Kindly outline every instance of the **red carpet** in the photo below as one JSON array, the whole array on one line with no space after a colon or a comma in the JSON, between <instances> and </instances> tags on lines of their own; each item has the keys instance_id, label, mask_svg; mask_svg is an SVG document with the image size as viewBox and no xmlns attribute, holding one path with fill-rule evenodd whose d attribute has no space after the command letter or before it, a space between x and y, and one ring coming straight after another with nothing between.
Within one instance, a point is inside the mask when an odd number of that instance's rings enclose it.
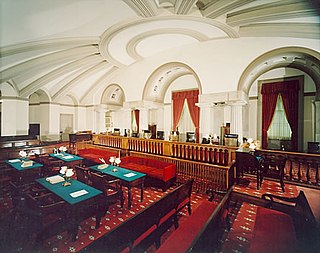
<instances>
[{"instance_id":1,"label":"red carpet","mask_svg":"<svg viewBox=\"0 0 320 253\"><path fill-rule=\"evenodd\" d=\"M252 232L255 224L257 207L256 205L244 202L237 202L233 208L230 208L229 215L231 223L232 223L230 231L226 230L222 241L223 245L221 251L223 253L244 253L248 251L252 237ZM235 185L234 190L240 193L247 194L258 197L260 198L262 194L267 193L283 196L290 197L296 197L298 194L298 188L293 185L286 185L284 194L278 182L265 180L259 190L256 189L256 179L252 177L246 177L241 180L240 181L239 185Z\"/></svg>"},{"instance_id":2,"label":"red carpet","mask_svg":"<svg viewBox=\"0 0 320 253\"><path fill-rule=\"evenodd\" d=\"M127 219L133 216L161 197L169 192L172 188L165 192L159 189L153 188L147 188L144 192L144 201L140 203L140 190L134 188L132 189L133 197L133 204L130 211L128 209L126 200L123 208L120 207L120 204L115 204L110 207L108 213L101 219L100 228L95 229L95 218L90 218L85 220L79 225L78 238L75 242L72 242L70 235L65 232L60 233L44 241L38 252L44 253L49 252L77 252L98 238L104 235L119 225ZM1 221L9 220L12 207L10 197L0 198ZM19 236L16 234L9 237L12 241L7 243L11 243L12 247L10 248L10 252L30 252L35 253L29 248L28 242L20 243L15 242ZM200 194L192 193L192 209L195 210L205 196ZM187 211L187 207L180 213L179 222L182 222L188 216ZM6 228L3 225L1 231L5 234L5 229L10 229L14 224L8 222L4 222L8 224ZM24 233L23 226L24 225L16 224L14 225L18 227L17 231ZM151 247L147 252L155 252L155 247ZM164 235L164 240L170 231ZM0 244L5 243L0 240ZM6 239L2 238L3 241Z\"/></svg>"}]
</instances>

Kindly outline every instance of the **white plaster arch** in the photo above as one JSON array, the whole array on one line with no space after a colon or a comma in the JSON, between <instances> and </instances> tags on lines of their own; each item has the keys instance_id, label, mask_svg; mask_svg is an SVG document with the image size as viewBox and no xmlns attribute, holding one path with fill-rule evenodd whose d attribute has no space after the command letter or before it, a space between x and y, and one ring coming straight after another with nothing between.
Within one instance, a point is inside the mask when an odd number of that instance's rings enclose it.
<instances>
[{"instance_id":1,"label":"white plaster arch","mask_svg":"<svg viewBox=\"0 0 320 253\"><path fill-rule=\"evenodd\" d=\"M105 89L101 97L101 99L100 103L102 104L113 105L117 105L122 106L125 100L125 97L124 92L120 85L114 83L109 85L105 88Z\"/></svg>"},{"instance_id":2,"label":"white plaster arch","mask_svg":"<svg viewBox=\"0 0 320 253\"><path fill-rule=\"evenodd\" d=\"M268 71L278 68L288 67L298 69L308 74L314 82L316 86L316 99L320 101L320 53L310 49L301 47L285 47L270 51L260 56L247 66L247 67L240 78L238 85L238 91L242 91L248 94L251 87L256 79L260 76Z\"/></svg>"},{"instance_id":3,"label":"white plaster arch","mask_svg":"<svg viewBox=\"0 0 320 253\"><path fill-rule=\"evenodd\" d=\"M164 64L159 67L152 73L148 79L144 88L143 95L143 100L161 103L164 103L165 95L168 89L173 82L182 76L191 75L194 77L197 83L200 95L202 93L202 89L199 77L192 68L185 64L180 62L171 62Z\"/></svg>"},{"instance_id":4,"label":"white plaster arch","mask_svg":"<svg viewBox=\"0 0 320 253\"><path fill-rule=\"evenodd\" d=\"M1 97L13 97L18 96L18 90L15 84L11 81L7 81L5 82L0 84L0 91Z\"/></svg>"}]
</instances>

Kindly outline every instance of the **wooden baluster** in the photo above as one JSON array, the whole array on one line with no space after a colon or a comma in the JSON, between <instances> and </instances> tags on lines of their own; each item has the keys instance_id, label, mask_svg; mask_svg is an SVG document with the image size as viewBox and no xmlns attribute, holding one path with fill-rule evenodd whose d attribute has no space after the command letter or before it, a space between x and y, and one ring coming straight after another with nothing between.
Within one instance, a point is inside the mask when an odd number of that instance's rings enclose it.
<instances>
[{"instance_id":1,"label":"wooden baluster","mask_svg":"<svg viewBox=\"0 0 320 253\"><path fill-rule=\"evenodd\" d=\"M293 162L290 158L289 163L290 161L290 165L289 178L291 182L293 178Z\"/></svg>"},{"instance_id":2,"label":"wooden baluster","mask_svg":"<svg viewBox=\"0 0 320 253\"><path fill-rule=\"evenodd\" d=\"M224 152L224 160L223 164L226 165L229 163L229 153L227 149L225 149Z\"/></svg>"},{"instance_id":3,"label":"wooden baluster","mask_svg":"<svg viewBox=\"0 0 320 253\"><path fill-rule=\"evenodd\" d=\"M210 146L209 151L209 163L211 163L212 165L213 161L213 150Z\"/></svg>"},{"instance_id":4,"label":"wooden baluster","mask_svg":"<svg viewBox=\"0 0 320 253\"><path fill-rule=\"evenodd\" d=\"M312 166L312 162L308 161L307 162L307 170L306 174L307 182L309 185L311 183L310 178L310 167Z\"/></svg>"},{"instance_id":5,"label":"wooden baluster","mask_svg":"<svg viewBox=\"0 0 320 253\"><path fill-rule=\"evenodd\" d=\"M218 155L217 148L214 148L214 163L213 161L214 164L218 164Z\"/></svg>"},{"instance_id":6,"label":"wooden baluster","mask_svg":"<svg viewBox=\"0 0 320 253\"><path fill-rule=\"evenodd\" d=\"M316 185L319 185L319 165L320 165L319 161L314 161L314 164L313 162L316 172L315 178L316 180Z\"/></svg>"},{"instance_id":7,"label":"wooden baluster","mask_svg":"<svg viewBox=\"0 0 320 253\"><path fill-rule=\"evenodd\" d=\"M298 181L302 182L300 181L302 181L301 177L302 179L301 170L301 162L299 159L298 164Z\"/></svg>"},{"instance_id":8,"label":"wooden baluster","mask_svg":"<svg viewBox=\"0 0 320 253\"><path fill-rule=\"evenodd\" d=\"M223 162L224 154L222 149L219 149L219 164L223 164Z\"/></svg>"}]
</instances>

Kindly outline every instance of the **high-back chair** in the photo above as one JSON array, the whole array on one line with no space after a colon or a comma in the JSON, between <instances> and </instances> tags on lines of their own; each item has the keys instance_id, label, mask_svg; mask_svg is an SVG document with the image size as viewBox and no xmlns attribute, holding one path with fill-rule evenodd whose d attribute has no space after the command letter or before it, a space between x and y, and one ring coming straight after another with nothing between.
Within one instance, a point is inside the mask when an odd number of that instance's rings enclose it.
<instances>
[{"instance_id":1,"label":"high-back chair","mask_svg":"<svg viewBox=\"0 0 320 253\"><path fill-rule=\"evenodd\" d=\"M260 178L261 174L261 170L260 165L258 158L254 155L248 152L236 152L236 183L238 183L241 176L242 178L245 171L254 173L257 177L257 189L259 189L261 185Z\"/></svg>"},{"instance_id":2,"label":"high-back chair","mask_svg":"<svg viewBox=\"0 0 320 253\"><path fill-rule=\"evenodd\" d=\"M89 168L76 165L75 168L76 176L78 181L82 182L88 185L92 185L91 176L91 172L90 174Z\"/></svg>"},{"instance_id":3,"label":"high-back chair","mask_svg":"<svg viewBox=\"0 0 320 253\"><path fill-rule=\"evenodd\" d=\"M92 186L97 189L101 190L104 194L106 199L106 210L107 212L109 205L119 200L120 200L121 206L122 209L124 202L124 195L122 190L121 183L120 179L112 179L107 175L105 174L101 174L97 172L92 172L91 170L90 175L91 173Z\"/></svg>"}]
</instances>

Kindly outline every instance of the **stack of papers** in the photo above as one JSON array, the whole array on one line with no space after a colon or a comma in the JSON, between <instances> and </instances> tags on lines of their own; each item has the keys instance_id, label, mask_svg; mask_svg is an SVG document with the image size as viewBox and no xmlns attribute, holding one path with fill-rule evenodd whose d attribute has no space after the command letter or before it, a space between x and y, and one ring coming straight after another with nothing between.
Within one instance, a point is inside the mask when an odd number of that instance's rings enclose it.
<instances>
[{"instance_id":1,"label":"stack of papers","mask_svg":"<svg viewBox=\"0 0 320 253\"><path fill-rule=\"evenodd\" d=\"M75 191L77 192L70 193L70 196L74 198L84 195L88 193L87 191L83 189L84 190Z\"/></svg>"},{"instance_id":2,"label":"stack of papers","mask_svg":"<svg viewBox=\"0 0 320 253\"><path fill-rule=\"evenodd\" d=\"M53 176L46 178L46 181L51 182L49 183L54 184L65 181L63 177L59 175L54 175L56 176Z\"/></svg>"},{"instance_id":3,"label":"stack of papers","mask_svg":"<svg viewBox=\"0 0 320 253\"><path fill-rule=\"evenodd\" d=\"M100 169L104 169L108 167L108 164L101 164L100 166L99 164L97 168Z\"/></svg>"}]
</instances>

